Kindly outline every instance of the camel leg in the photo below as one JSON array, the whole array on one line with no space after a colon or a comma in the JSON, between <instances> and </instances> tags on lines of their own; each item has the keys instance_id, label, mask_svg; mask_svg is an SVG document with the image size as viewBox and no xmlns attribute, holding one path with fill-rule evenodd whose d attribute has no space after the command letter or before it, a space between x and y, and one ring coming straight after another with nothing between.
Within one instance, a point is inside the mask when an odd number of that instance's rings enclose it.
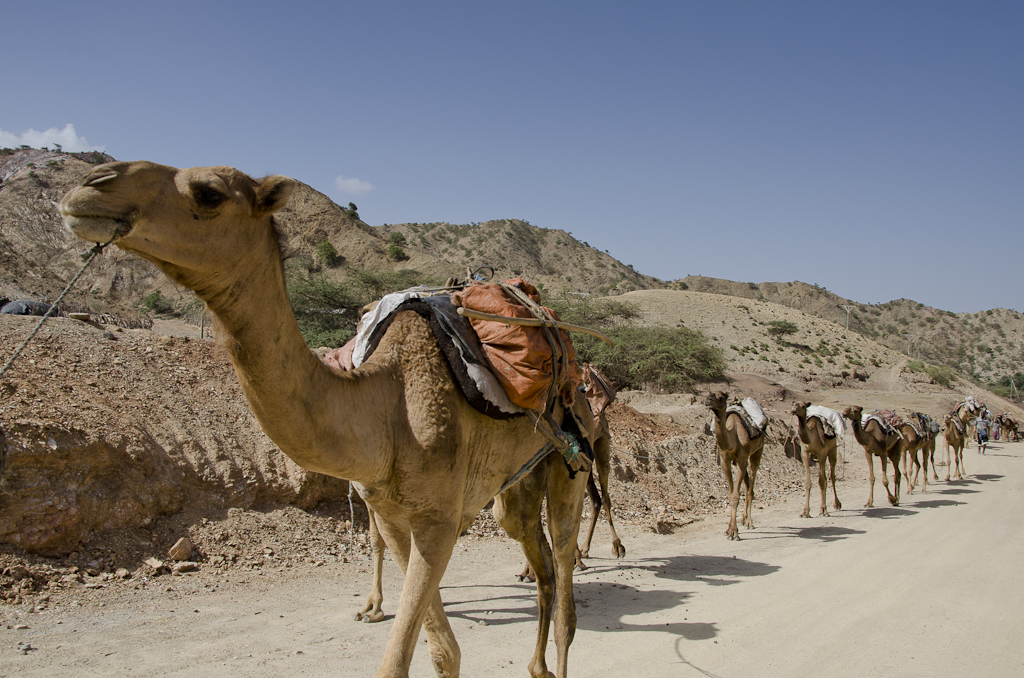
<instances>
[{"instance_id":1,"label":"camel leg","mask_svg":"<svg viewBox=\"0 0 1024 678\"><path fill-rule=\"evenodd\" d=\"M905 450L903 454L905 474L904 475L907 482L907 494L912 495L916 484L920 467L920 463L917 458L917 451L907 451ZM913 474L910 473L913 468Z\"/></svg>"},{"instance_id":2,"label":"camel leg","mask_svg":"<svg viewBox=\"0 0 1024 678\"><path fill-rule=\"evenodd\" d=\"M553 678L546 665L545 654L554 604L555 593L554 566L550 547L543 533L540 517L544 494L548 460L544 460L521 481L495 498L493 508L494 517L509 536L519 542L536 582L538 605L538 622L537 641L533 658L529 661L528 669L532 678Z\"/></svg>"},{"instance_id":3,"label":"camel leg","mask_svg":"<svg viewBox=\"0 0 1024 678\"><path fill-rule=\"evenodd\" d=\"M594 467L596 471L600 490L600 496L605 509L608 523L612 538L612 547L613 555L617 558L623 558L626 552L617 534L614 526L612 505L608 488L610 465L610 440L606 435L597 440L594 446L595 458ZM586 554L589 552L590 542L595 524L592 522L588 536ZM597 509L595 509L594 522L597 517Z\"/></svg>"},{"instance_id":4,"label":"camel leg","mask_svg":"<svg viewBox=\"0 0 1024 678\"><path fill-rule=\"evenodd\" d=\"M579 558L585 558L589 557L589 552L592 540L602 505L602 499L593 478L593 473L587 482L587 493L591 501L592 509L592 513L588 530L584 545L579 551ZM578 569L585 569L585 566Z\"/></svg>"},{"instance_id":5,"label":"camel leg","mask_svg":"<svg viewBox=\"0 0 1024 678\"><path fill-rule=\"evenodd\" d=\"M743 524L749 529L755 529L752 517L752 506L754 495L754 486L761 458L763 448L762 448L751 454L749 461L749 471L744 469L744 479L747 486L747 490L745 503Z\"/></svg>"},{"instance_id":6,"label":"camel leg","mask_svg":"<svg viewBox=\"0 0 1024 678\"><path fill-rule=\"evenodd\" d=\"M898 466L898 452L894 451L890 453L890 461L892 462L894 469L894 480L895 490L894 495L890 495L890 503L894 506L899 506L900 486L901 478ZM887 480L887 470L884 468L885 462L883 457L883 481ZM888 493L888 487L886 487L887 491Z\"/></svg>"},{"instance_id":7,"label":"camel leg","mask_svg":"<svg viewBox=\"0 0 1024 678\"><path fill-rule=\"evenodd\" d=\"M729 494L730 506L730 517L726 535L731 540L739 540L736 517L739 497L739 490L738 483L734 485L731 462L720 454L720 458L723 472L726 480Z\"/></svg>"},{"instance_id":8,"label":"camel leg","mask_svg":"<svg viewBox=\"0 0 1024 678\"><path fill-rule=\"evenodd\" d=\"M374 512L367 505L369 524L369 533L371 544L373 571L371 587L363 608L354 615L354 620L370 623L380 622L385 618L381 608L383 600L382 589L382 574L384 554L386 547L384 540L377 526Z\"/></svg>"},{"instance_id":9,"label":"camel leg","mask_svg":"<svg viewBox=\"0 0 1024 678\"><path fill-rule=\"evenodd\" d=\"M929 453L927 449L922 449L922 464L923 468L922 485L922 493L927 493L928 476L929 470L928 466L929 460ZM915 479L916 477L916 471L915 473Z\"/></svg>"},{"instance_id":10,"label":"camel leg","mask_svg":"<svg viewBox=\"0 0 1024 678\"><path fill-rule=\"evenodd\" d=\"M810 463L810 457L811 453L810 449L806 448L802 450L802 454L805 470L805 507L799 517L810 518L809 505L809 500L811 492Z\"/></svg>"},{"instance_id":11,"label":"camel leg","mask_svg":"<svg viewBox=\"0 0 1024 678\"><path fill-rule=\"evenodd\" d=\"M899 459L898 452L892 452L881 456L882 482L888 496L888 499L891 505L898 506L898 491L900 479L900 473L898 463ZM887 461L893 462L895 472L894 476L897 493L895 497L890 490L887 472Z\"/></svg>"},{"instance_id":12,"label":"camel leg","mask_svg":"<svg viewBox=\"0 0 1024 678\"><path fill-rule=\"evenodd\" d=\"M875 483L875 476L873 468L873 454L865 448L865 454L867 461L869 472L869 499L864 508L873 508L873 491Z\"/></svg>"},{"instance_id":13,"label":"camel leg","mask_svg":"<svg viewBox=\"0 0 1024 678\"><path fill-rule=\"evenodd\" d=\"M839 510L843 507L837 495L835 471L837 462L837 451L833 448L829 453L828 458L830 465L831 482L834 496L834 509ZM825 502L823 489L823 507Z\"/></svg>"},{"instance_id":14,"label":"camel leg","mask_svg":"<svg viewBox=\"0 0 1024 678\"><path fill-rule=\"evenodd\" d=\"M946 466L947 474L945 480L947 483L950 479L950 465L954 459L951 459L950 450L950 444L947 438L945 441L946 449L945 448L946 455ZM955 457L955 451L953 456Z\"/></svg>"},{"instance_id":15,"label":"camel leg","mask_svg":"<svg viewBox=\"0 0 1024 678\"><path fill-rule=\"evenodd\" d=\"M458 525L436 524L436 513L426 519L412 521L411 529L392 524L377 513L376 518L380 531L405 575L405 580L394 624L389 635L383 659L374 678L407 678L411 661L421 626L426 633L431 661L439 678L458 678L461 657L457 642L444 612L439 590L439 584L451 555L458 535Z\"/></svg>"},{"instance_id":16,"label":"camel leg","mask_svg":"<svg viewBox=\"0 0 1024 678\"><path fill-rule=\"evenodd\" d=\"M818 460L819 472L819 485L821 496L821 503L820 516L828 516L829 514L827 508L827 487L828 487L826 475L826 455L821 455Z\"/></svg>"},{"instance_id":17,"label":"camel leg","mask_svg":"<svg viewBox=\"0 0 1024 678\"><path fill-rule=\"evenodd\" d=\"M571 479L563 461L552 454L554 468L549 469L547 489L548 529L551 536L555 582L554 637L557 655L556 677L563 678L567 677L568 653L576 631L577 617L573 589L573 557L577 547L579 527L586 481L580 478Z\"/></svg>"},{"instance_id":18,"label":"camel leg","mask_svg":"<svg viewBox=\"0 0 1024 678\"><path fill-rule=\"evenodd\" d=\"M933 480L938 481L939 479L936 468L935 459L935 454L934 439L933 444L929 451L929 454L932 468Z\"/></svg>"}]
</instances>

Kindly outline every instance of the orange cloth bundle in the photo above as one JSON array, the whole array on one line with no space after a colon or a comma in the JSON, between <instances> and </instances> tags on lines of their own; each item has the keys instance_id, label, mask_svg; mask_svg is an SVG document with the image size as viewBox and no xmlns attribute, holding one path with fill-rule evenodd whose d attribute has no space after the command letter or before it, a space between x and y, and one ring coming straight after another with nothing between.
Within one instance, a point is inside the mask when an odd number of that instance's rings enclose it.
<instances>
[{"instance_id":1,"label":"orange cloth bundle","mask_svg":"<svg viewBox=\"0 0 1024 678\"><path fill-rule=\"evenodd\" d=\"M473 318L471 324L478 336L493 371L512 402L526 409L535 410L544 408L547 391L553 378L552 359L562 360L560 355L554 355L543 328L514 325L501 322ZM533 318L531 311L518 300L510 296L498 284L478 283L452 295L452 303L471 310L513 318ZM568 374L560 369L558 388L567 402L571 403L576 388L583 378L575 359L575 353L571 339L566 332L559 330L569 361ZM516 286L539 305L540 295L536 288L519 277L504 282L509 286ZM545 309L557 320L557 315L549 309Z\"/></svg>"}]
</instances>

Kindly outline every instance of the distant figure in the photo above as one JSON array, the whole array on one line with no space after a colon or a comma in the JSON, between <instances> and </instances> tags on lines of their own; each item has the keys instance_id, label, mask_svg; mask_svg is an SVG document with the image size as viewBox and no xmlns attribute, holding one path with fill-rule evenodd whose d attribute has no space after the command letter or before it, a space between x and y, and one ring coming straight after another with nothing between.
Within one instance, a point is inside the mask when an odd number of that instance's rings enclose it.
<instances>
[{"instance_id":1,"label":"distant figure","mask_svg":"<svg viewBox=\"0 0 1024 678\"><path fill-rule=\"evenodd\" d=\"M976 421L976 431L980 454L985 454L986 445L989 439L988 426L987 420L980 416Z\"/></svg>"}]
</instances>

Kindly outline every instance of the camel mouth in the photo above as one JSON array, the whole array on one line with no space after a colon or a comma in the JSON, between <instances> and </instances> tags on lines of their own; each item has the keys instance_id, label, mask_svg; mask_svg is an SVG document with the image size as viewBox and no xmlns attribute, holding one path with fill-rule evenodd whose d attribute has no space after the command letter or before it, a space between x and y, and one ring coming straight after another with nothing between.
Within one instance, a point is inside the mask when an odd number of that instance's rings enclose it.
<instances>
[{"instance_id":1,"label":"camel mouth","mask_svg":"<svg viewBox=\"0 0 1024 678\"><path fill-rule=\"evenodd\" d=\"M127 216L116 216L92 214L77 214L62 211L63 223L72 233L83 240L99 243L105 243L121 239L130 233L133 227Z\"/></svg>"}]
</instances>

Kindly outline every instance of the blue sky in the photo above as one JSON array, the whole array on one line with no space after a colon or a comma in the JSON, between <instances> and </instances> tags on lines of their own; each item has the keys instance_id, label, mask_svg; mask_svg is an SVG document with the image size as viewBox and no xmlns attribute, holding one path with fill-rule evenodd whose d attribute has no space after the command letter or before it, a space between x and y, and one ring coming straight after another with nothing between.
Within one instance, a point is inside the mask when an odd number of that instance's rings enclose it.
<instances>
[{"instance_id":1,"label":"blue sky","mask_svg":"<svg viewBox=\"0 0 1024 678\"><path fill-rule=\"evenodd\" d=\"M760 2L294 2L35 2L5 3L0 11L6 58L0 77L0 146L51 138L58 131L122 160L145 159L177 166L227 164L255 175L286 174L307 183L343 204L353 201L368 224L441 221L461 223L511 217L566 231L645 273L669 280L699 274L748 282L801 280L867 304L903 297L959 313L1001 307L1024 311L1024 235L1024 2Z\"/></svg>"}]
</instances>

